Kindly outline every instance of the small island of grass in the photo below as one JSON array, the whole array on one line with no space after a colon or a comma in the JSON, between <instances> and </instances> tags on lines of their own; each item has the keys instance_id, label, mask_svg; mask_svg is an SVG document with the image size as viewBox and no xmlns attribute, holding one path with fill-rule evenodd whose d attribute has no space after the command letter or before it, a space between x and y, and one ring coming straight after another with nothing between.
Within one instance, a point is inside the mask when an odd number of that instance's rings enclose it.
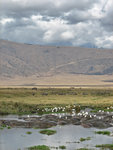
<instances>
[{"instance_id":1,"label":"small island of grass","mask_svg":"<svg viewBox=\"0 0 113 150\"><path fill-rule=\"evenodd\" d=\"M110 135L110 131L95 131L96 134L108 135L109 136Z\"/></svg>"},{"instance_id":2,"label":"small island of grass","mask_svg":"<svg viewBox=\"0 0 113 150\"><path fill-rule=\"evenodd\" d=\"M66 146L62 145L63 146L59 146L59 149L66 149Z\"/></svg>"},{"instance_id":3,"label":"small island of grass","mask_svg":"<svg viewBox=\"0 0 113 150\"><path fill-rule=\"evenodd\" d=\"M44 145L39 145L37 146L29 147L28 150L50 150L50 148L48 146Z\"/></svg>"},{"instance_id":4,"label":"small island of grass","mask_svg":"<svg viewBox=\"0 0 113 150\"><path fill-rule=\"evenodd\" d=\"M41 130L40 132L41 134L52 135L56 133L56 131L55 130L51 130L45 129L46 130Z\"/></svg>"},{"instance_id":5,"label":"small island of grass","mask_svg":"<svg viewBox=\"0 0 113 150\"><path fill-rule=\"evenodd\" d=\"M26 134L32 134L32 132L28 131L27 130Z\"/></svg>"},{"instance_id":6,"label":"small island of grass","mask_svg":"<svg viewBox=\"0 0 113 150\"><path fill-rule=\"evenodd\" d=\"M80 138L81 143L82 142L87 140L91 140L91 137L86 137L88 138Z\"/></svg>"},{"instance_id":7,"label":"small island of grass","mask_svg":"<svg viewBox=\"0 0 113 150\"><path fill-rule=\"evenodd\" d=\"M97 149L98 148L106 149L113 150L113 144L103 144L101 145L96 145Z\"/></svg>"}]
</instances>

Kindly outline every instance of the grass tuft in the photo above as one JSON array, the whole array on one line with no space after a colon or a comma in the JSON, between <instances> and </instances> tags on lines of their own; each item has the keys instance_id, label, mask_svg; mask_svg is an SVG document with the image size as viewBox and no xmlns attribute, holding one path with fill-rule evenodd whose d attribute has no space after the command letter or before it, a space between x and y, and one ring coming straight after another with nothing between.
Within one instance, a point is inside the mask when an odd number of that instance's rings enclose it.
<instances>
[{"instance_id":1,"label":"grass tuft","mask_svg":"<svg viewBox=\"0 0 113 150\"><path fill-rule=\"evenodd\" d=\"M50 148L48 146L44 145L39 145L37 146L29 147L28 150L50 150Z\"/></svg>"},{"instance_id":2,"label":"grass tuft","mask_svg":"<svg viewBox=\"0 0 113 150\"><path fill-rule=\"evenodd\" d=\"M113 144L103 144L101 145L96 145L97 149L98 148L106 149L113 150Z\"/></svg>"},{"instance_id":3,"label":"grass tuft","mask_svg":"<svg viewBox=\"0 0 113 150\"><path fill-rule=\"evenodd\" d=\"M108 135L109 136L110 135L110 131L95 131L96 134Z\"/></svg>"},{"instance_id":4,"label":"grass tuft","mask_svg":"<svg viewBox=\"0 0 113 150\"><path fill-rule=\"evenodd\" d=\"M26 134L32 134L32 132L28 131L27 130Z\"/></svg>"},{"instance_id":5,"label":"grass tuft","mask_svg":"<svg viewBox=\"0 0 113 150\"><path fill-rule=\"evenodd\" d=\"M52 135L56 133L56 131L55 130L51 130L45 129L46 130L41 130L40 132L41 134Z\"/></svg>"},{"instance_id":6,"label":"grass tuft","mask_svg":"<svg viewBox=\"0 0 113 150\"><path fill-rule=\"evenodd\" d=\"M81 143L82 142L87 140L91 140L91 137L86 137L88 138L80 138Z\"/></svg>"},{"instance_id":7,"label":"grass tuft","mask_svg":"<svg viewBox=\"0 0 113 150\"><path fill-rule=\"evenodd\" d=\"M62 145L63 146L59 146L59 149L66 149L66 146Z\"/></svg>"}]
</instances>

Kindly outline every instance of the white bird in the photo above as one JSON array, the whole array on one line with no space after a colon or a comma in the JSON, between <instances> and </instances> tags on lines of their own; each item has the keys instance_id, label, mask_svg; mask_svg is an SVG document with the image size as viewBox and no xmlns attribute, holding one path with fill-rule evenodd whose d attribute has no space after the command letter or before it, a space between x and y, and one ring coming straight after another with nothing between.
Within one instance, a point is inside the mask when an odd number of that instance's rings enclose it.
<instances>
[{"instance_id":1,"label":"white bird","mask_svg":"<svg viewBox=\"0 0 113 150\"><path fill-rule=\"evenodd\" d=\"M90 118L92 118L92 115L90 115Z\"/></svg>"},{"instance_id":2,"label":"white bird","mask_svg":"<svg viewBox=\"0 0 113 150\"><path fill-rule=\"evenodd\" d=\"M94 117L96 117L96 114L94 114Z\"/></svg>"}]
</instances>

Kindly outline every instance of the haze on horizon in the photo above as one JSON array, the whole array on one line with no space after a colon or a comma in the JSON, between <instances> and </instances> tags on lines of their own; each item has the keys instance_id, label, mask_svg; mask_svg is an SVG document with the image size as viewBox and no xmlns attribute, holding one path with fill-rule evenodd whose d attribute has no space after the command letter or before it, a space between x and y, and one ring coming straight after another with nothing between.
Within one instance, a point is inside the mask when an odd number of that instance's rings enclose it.
<instances>
[{"instance_id":1,"label":"haze on horizon","mask_svg":"<svg viewBox=\"0 0 113 150\"><path fill-rule=\"evenodd\" d=\"M69 0L71 1L65 0L41 0L43 1L37 0L1 0L0 3L0 39L8 40L16 42L33 44L48 45L80 46L87 47L99 47L108 48L113 49L113 10L112 8L113 4L113 0L92 0L94 1L88 0Z\"/></svg>"}]
</instances>

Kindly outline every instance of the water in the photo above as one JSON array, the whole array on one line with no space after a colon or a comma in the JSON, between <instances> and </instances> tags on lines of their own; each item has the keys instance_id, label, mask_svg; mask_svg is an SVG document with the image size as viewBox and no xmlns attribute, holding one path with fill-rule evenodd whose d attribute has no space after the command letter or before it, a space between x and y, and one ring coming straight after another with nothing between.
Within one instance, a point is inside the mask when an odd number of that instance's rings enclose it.
<instances>
[{"instance_id":1,"label":"water","mask_svg":"<svg viewBox=\"0 0 113 150\"><path fill-rule=\"evenodd\" d=\"M28 115L20 115L22 116L16 115L0 115L0 120L13 120L22 121L26 121L22 118L26 117L24 118L28 117ZM40 117L37 115L29 115L30 118L31 117Z\"/></svg>"},{"instance_id":2,"label":"water","mask_svg":"<svg viewBox=\"0 0 113 150\"><path fill-rule=\"evenodd\" d=\"M23 150L27 147L38 145L43 145L58 147L62 145L65 145L67 149L68 150L74 150L78 148L82 148L84 147L91 148L95 148L95 145L100 144L113 144L113 138L112 136L102 135L95 134L94 131L98 131L100 129L92 128L84 128L81 126L69 125L65 125L67 126L58 126L50 128L53 129L57 131L57 133L49 136L45 135L39 133L40 129L31 129L19 128L15 128L9 129L5 128L2 130L0 130L0 150L16 150L20 149ZM80 142L80 138L82 137L84 138L89 137L91 137L91 140L82 142ZM112 128L105 129L103 130L107 130L113 132L113 126ZM33 133L29 135L25 133L28 131L30 131Z\"/></svg>"}]
</instances>

